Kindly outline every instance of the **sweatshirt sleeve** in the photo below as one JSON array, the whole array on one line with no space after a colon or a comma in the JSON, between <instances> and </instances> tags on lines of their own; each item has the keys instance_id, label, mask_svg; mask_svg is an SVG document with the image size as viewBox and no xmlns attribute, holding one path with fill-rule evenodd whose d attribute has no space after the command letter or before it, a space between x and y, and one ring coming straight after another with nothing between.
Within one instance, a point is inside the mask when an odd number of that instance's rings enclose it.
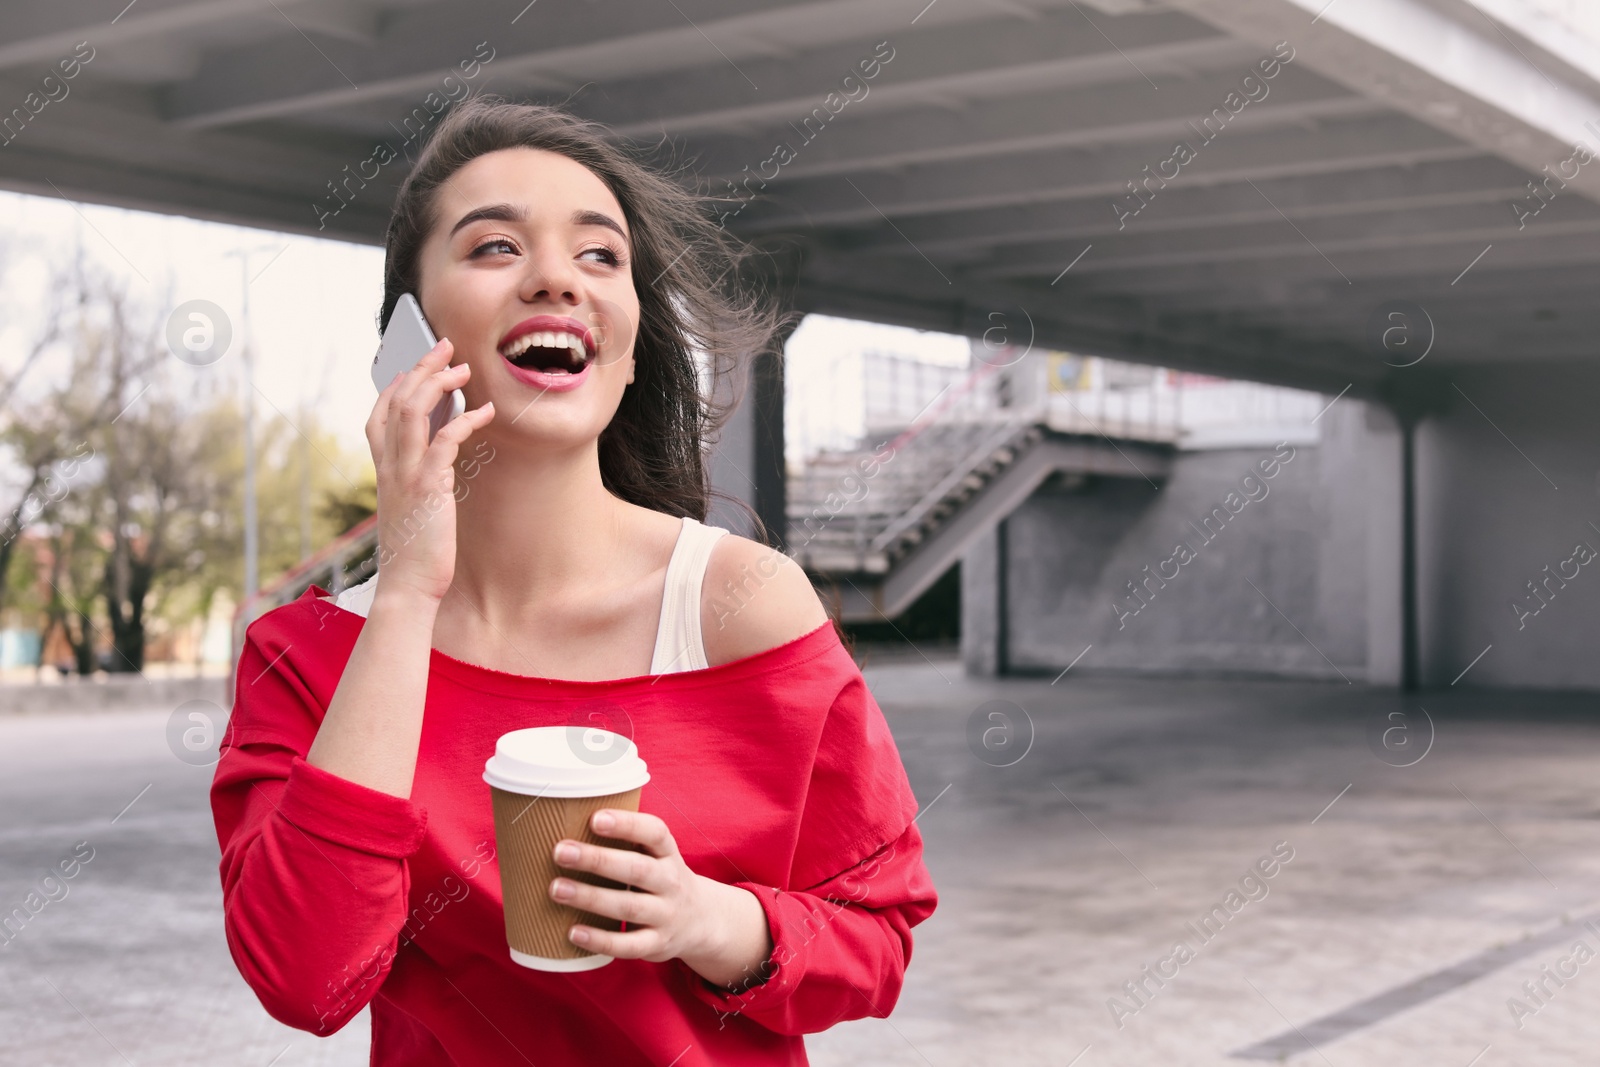
<instances>
[{"instance_id":1,"label":"sweatshirt sleeve","mask_svg":"<svg viewBox=\"0 0 1600 1067\"><path fill-rule=\"evenodd\" d=\"M427 813L408 799L373 790L304 761L324 709L313 693L330 685L289 656L292 640L278 653L264 618L252 627L240 659L234 707L210 794L219 843L226 940L238 969L269 1014L284 1024L324 1036L339 1030L373 998L392 965L404 921L409 882L407 859L421 847Z\"/></svg>"},{"instance_id":2,"label":"sweatshirt sleeve","mask_svg":"<svg viewBox=\"0 0 1600 1067\"><path fill-rule=\"evenodd\" d=\"M815 1033L847 1019L887 1016L896 1004L911 954L911 929L934 912L938 898L923 858L923 840L915 820L917 804L885 718L852 660L840 649L838 669L845 680L831 703L817 746L788 884L779 888L746 881L734 883L756 895L764 910L774 946L770 957L730 992L706 982L680 961L694 995L724 1016L742 1015L781 1035Z\"/></svg>"},{"instance_id":3,"label":"sweatshirt sleeve","mask_svg":"<svg viewBox=\"0 0 1600 1067\"><path fill-rule=\"evenodd\" d=\"M844 1020L887 1016L897 1002L912 949L911 928L932 914L938 897L922 858L922 837L914 822L897 838L848 871L802 892L745 882L734 883L756 895L766 915L774 947L768 959L730 991L711 985L681 963L695 996L716 1011L725 1025L729 1017L743 1015L780 1034L793 1035L818 1032Z\"/></svg>"}]
</instances>

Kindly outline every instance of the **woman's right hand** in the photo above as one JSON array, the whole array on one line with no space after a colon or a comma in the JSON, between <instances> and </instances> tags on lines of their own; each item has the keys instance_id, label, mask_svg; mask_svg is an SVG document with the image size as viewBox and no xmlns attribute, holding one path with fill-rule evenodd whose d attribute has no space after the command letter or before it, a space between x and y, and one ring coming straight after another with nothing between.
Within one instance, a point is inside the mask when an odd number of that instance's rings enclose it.
<instances>
[{"instance_id":1,"label":"woman's right hand","mask_svg":"<svg viewBox=\"0 0 1600 1067\"><path fill-rule=\"evenodd\" d=\"M436 603L442 600L453 579L456 544L454 463L463 442L495 417L492 402L464 412L443 427L429 443L429 414L448 391L464 387L470 376L469 364L448 365L453 353L453 343L444 338L409 371L400 375L381 391L365 429L377 473L378 561L382 584L389 589L408 589Z\"/></svg>"}]
</instances>

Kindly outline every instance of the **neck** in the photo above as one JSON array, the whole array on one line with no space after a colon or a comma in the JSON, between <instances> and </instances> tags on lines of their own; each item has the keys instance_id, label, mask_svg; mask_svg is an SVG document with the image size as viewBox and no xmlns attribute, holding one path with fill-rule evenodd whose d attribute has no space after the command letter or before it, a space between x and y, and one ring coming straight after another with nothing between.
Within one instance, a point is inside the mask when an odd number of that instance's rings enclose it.
<instances>
[{"instance_id":1,"label":"neck","mask_svg":"<svg viewBox=\"0 0 1600 1067\"><path fill-rule=\"evenodd\" d=\"M622 511L627 506L605 489L600 476L597 441L569 451L535 450L500 441L488 462L478 459L474 475L472 444L465 448L457 466L456 563L451 589L494 625L513 625L575 587L591 587L614 569L621 538Z\"/></svg>"}]
</instances>

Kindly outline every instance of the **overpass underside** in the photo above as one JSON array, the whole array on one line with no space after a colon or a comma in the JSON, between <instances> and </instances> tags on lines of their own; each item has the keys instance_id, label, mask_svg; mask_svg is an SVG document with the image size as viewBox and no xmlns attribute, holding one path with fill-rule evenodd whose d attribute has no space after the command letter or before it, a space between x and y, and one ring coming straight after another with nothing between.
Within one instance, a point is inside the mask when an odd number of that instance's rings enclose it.
<instances>
[{"instance_id":1,"label":"overpass underside","mask_svg":"<svg viewBox=\"0 0 1600 1067\"><path fill-rule=\"evenodd\" d=\"M10 14L0 52L0 182L7 187L376 243L407 158L451 99L475 90L567 105L640 144L669 139L705 189L723 196L726 225L775 248L775 268L804 309L980 335L996 327L1040 345L1365 396L1412 385L1371 350L1368 319L1385 300L1410 299L1429 313L1440 340L1426 368L1585 357L1597 313L1583 297L1600 279L1600 172L1576 148L1600 149L1600 47L1521 0L1032 0L966 5L876 0L750 6L727 0L502 10L501 4L144 0L112 21L90 3L34 4Z\"/></svg>"}]
</instances>

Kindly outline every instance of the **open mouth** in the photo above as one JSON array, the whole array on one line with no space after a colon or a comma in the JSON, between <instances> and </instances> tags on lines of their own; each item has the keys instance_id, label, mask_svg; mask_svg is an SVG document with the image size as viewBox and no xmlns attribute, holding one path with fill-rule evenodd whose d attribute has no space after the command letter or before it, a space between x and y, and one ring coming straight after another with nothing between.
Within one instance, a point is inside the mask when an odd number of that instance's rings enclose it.
<instances>
[{"instance_id":1,"label":"open mouth","mask_svg":"<svg viewBox=\"0 0 1600 1067\"><path fill-rule=\"evenodd\" d=\"M585 344L584 338L566 330L535 330L514 338L499 349L501 355L516 367L537 372L557 375L564 374L575 375L582 372L592 357Z\"/></svg>"}]
</instances>

